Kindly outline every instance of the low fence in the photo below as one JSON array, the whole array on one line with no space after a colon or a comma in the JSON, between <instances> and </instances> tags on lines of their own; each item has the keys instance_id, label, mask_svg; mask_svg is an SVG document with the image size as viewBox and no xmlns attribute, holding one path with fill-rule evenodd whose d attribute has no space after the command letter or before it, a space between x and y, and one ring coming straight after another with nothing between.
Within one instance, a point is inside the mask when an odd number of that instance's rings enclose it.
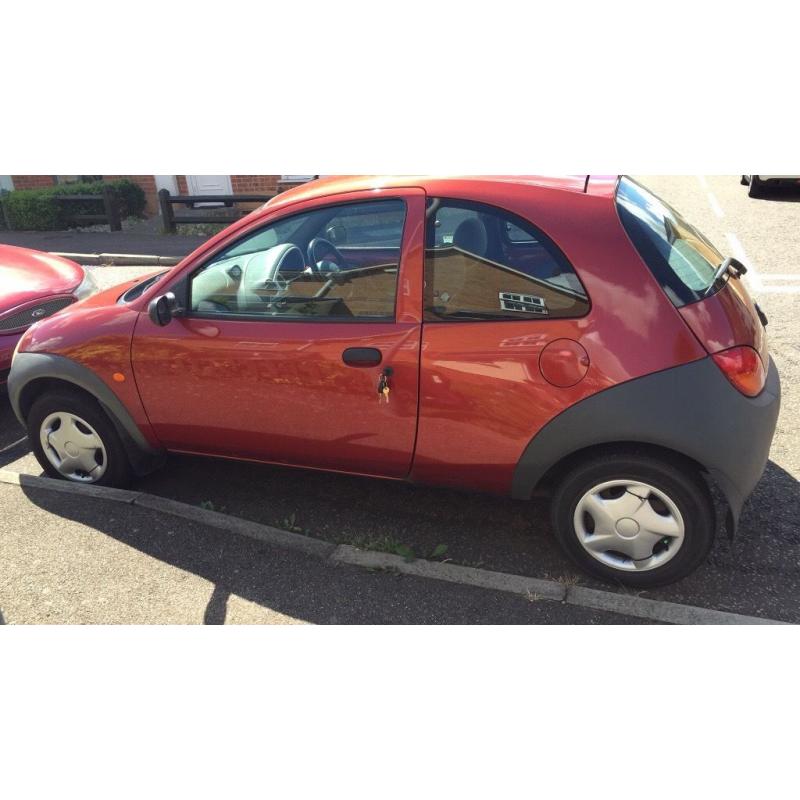
<instances>
[{"instance_id":1,"label":"low fence","mask_svg":"<svg viewBox=\"0 0 800 800\"><path fill-rule=\"evenodd\" d=\"M220 224L225 225L235 223L249 212L244 211L223 215L217 213L216 209L208 209L208 213L202 214L195 213L191 215L176 215L174 206L178 205L193 208L198 204L220 204L227 208L232 208L238 204L266 203L276 195L171 195L167 189L161 189L158 194L163 229L163 233L177 233L177 224Z\"/></svg>"},{"instance_id":2,"label":"low fence","mask_svg":"<svg viewBox=\"0 0 800 800\"><path fill-rule=\"evenodd\" d=\"M93 214L81 212L77 213L65 213L59 214L59 218L69 225L79 225L108 224L111 231L122 231L120 206L121 202L119 197L112 187L106 185L100 194L63 194L49 195L48 199L68 208L72 205L79 204L85 208L87 204L96 204L99 212L102 207L102 213ZM7 230L14 230L11 218L3 204L2 212L4 225Z\"/></svg>"}]
</instances>

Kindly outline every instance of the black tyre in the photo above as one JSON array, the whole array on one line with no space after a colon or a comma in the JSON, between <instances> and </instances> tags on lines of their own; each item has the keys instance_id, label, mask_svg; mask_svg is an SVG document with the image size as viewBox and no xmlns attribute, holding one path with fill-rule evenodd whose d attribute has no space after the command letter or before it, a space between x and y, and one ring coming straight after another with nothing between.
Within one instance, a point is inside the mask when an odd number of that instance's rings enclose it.
<instances>
[{"instance_id":1,"label":"black tyre","mask_svg":"<svg viewBox=\"0 0 800 800\"><path fill-rule=\"evenodd\" d=\"M557 539L567 555L585 571L601 579L638 588L650 588L678 581L693 572L706 558L713 543L715 532L715 513L708 488L699 473L684 464L636 453L619 453L593 458L574 468L559 485L552 500L552 521Z\"/></svg>"},{"instance_id":2,"label":"black tyre","mask_svg":"<svg viewBox=\"0 0 800 800\"><path fill-rule=\"evenodd\" d=\"M115 427L97 402L85 394L64 389L42 395L33 403L27 418L28 435L34 454L47 476L79 483L119 487L127 486L132 476L129 460Z\"/></svg>"},{"instance_id":3,"label":"black tyre","mask_svg":"<svg viewBox=\"0 0 800 800\"><path fill-rule=\"evenodd\" d=\"M744 175L742 175L740 180L740 184L744 186L748 186L749 182L748 176Z\"/></svg>"},{"instance_id":4,"label":"black tyre","mask_svg":"<svg viewBox=\"0 0 800 800\"><path fill-rule=\"evenodd\" d=\"M764 183L755 175L751 175L749 183L748 196L752 198L759 198L763 196L764 192Z\"/></svg>"}]
</instances>

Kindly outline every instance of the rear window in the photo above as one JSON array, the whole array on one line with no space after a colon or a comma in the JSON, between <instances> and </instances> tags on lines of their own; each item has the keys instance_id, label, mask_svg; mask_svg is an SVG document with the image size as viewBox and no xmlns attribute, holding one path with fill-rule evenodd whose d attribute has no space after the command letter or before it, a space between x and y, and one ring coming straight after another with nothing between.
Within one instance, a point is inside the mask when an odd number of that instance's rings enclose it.
<instances>
[{"instance_id":1,"label":"rear window","mask_svg":"<svg viewBox=\"0 0 800 800\"><path fill-rule=\"evenodd\" d=\"M724 260L721 253L676 211L632 179L623 177L620 181L617 193L617 206L622 224L642 258L674 304L679 307L698 301L708 294L718 268Z\"/></svg>"}]
</instances>

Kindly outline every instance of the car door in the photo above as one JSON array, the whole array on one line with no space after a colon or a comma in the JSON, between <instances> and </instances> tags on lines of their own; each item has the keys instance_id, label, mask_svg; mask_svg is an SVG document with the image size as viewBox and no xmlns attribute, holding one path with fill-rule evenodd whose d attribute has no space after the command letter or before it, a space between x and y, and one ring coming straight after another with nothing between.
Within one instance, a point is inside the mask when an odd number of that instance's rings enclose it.
<instances>
[{"instance_id":1,"label":"car door","mask_svg":"<svg viewBox=\"0 0 800 800\"><path fill-rule=\"evenodd\" d=\"M187 299L187 312L161 328L143 314L137 324L132 347L133 370L148 417L162 443L170 450L225 456L399 478L409 474L416 436L421 323L424 192L412 189L352 194L308 203L250 228L175 279L175 291Z\"/></svg>"}]
</instances>

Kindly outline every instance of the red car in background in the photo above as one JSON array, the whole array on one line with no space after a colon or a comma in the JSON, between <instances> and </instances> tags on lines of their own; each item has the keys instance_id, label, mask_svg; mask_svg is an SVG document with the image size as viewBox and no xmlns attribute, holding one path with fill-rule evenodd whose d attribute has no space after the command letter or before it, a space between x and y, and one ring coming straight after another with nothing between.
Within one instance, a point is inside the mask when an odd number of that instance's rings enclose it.
<instances>
[{"instance_id":1,"label":"red car in background","mask_svg":"<svg viewBox=\"0 0 800 800\"><path fill-rule=\"evenodd\" d=\"M99 294L30 329L20 343L9 378L9 395L16 414L26 424L35 453L47 474L74 481L118 486L158 465L165 452L191 453L338 471L530 498L535 491L551 490L553 531L567 553L588 572L641 588L677 580L695 569L708 554L717 528L708 482L716 483L727 501L730 531L765 468L779 410L780 384L766 344L765 319L743 285L744 266L722 254L675 211L628 177L364 177L328 178L287 192L218 235L169 272Z\"/></svg>"},{"instance_id":2,"label":"red car in background","mask_svg":"<svg viewBox=\"0 0 800 800\"><path fill-rule=\"evenodd\" d=\"M52 315L79 300L84 299L95 291L95 285L90 273L74 262L49 254L23 248L0 244L0 385L5 383L10 369L13 353L22 334L33 324Z\"/></svg>"}]
</instances>

